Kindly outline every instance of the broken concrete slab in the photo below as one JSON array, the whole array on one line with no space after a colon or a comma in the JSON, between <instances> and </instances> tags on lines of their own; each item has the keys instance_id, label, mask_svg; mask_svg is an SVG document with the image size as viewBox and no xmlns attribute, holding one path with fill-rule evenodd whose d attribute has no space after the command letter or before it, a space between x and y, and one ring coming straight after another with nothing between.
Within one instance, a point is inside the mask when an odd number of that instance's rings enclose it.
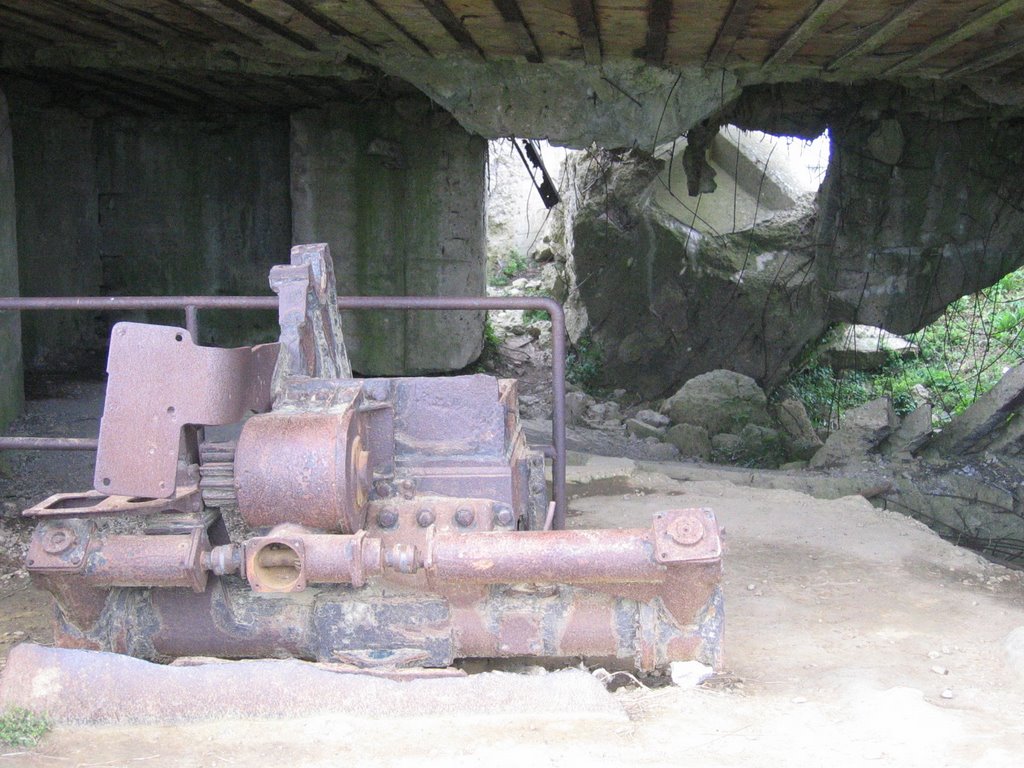
<instances>
[{"instance_id":1,"label":"broken concrete slab","mask_svg":"<svg viewBox=\"0 0 1024 768\"><path fill-rule=\"evenodd\" d=\"M790 456L800 460L809 460L824 444L817 434L802 402L793 398L789 398L778 403L775 412L776 420L784 432L787 451Z\"/></svg>"},{"instance_id":2,"label":"broken concrete slab","mask_svg":"<svg viewBox=\"0 0 1024 768\"><path fill-rule=\"evenodd\" d=\"M671 421L668 416L649 409L643 409L635 414L635 418L640 421L653 427L666 428L670 425Z\"/></svg>"},{"instance_id":3,"label":"broken concrete slab","mask_svg":"<svg viewBox=\"0 0 1024 768\"><path fill-rule=\"evenodd\" d=\"M681 457L694 459L705 460L710 458L712 450L711 440L706 429L700 426L685 423L672 426L666 432L664 440L676 447Z\"/></svg>"},{"instance_id":4,"label":"broken concrete slab","mask_svg":"<svg viewBox=\"0 0 1024 768\"><path fill-rule=\"evenodd\" d=\"M899 427L887 440L884 449L887 454L894 455L911 455L930 438L932 431L932 406L926 403L920 406L905 417Z\"/></svg>"},{"instance_id":5,"label":"broken concrete slab","mask_svg":"<svg viewBox=\"0 0 1024 768\"><path fill-rule=\"evenodd\" d=\"M734 73L695 66L660 68L620 59L607 59L597 68L581 62L549 61L529 65L529 78L515 61L472 61L443 56L435 58L389 56L385 69L415 85L435 102L453 115L467 131L489 138L516 136L546 137L553 145L587 148L593 143L606 147L651 146L680 135L721 108L740 92Z\"/></svg>"},{"instance_id":6,"label":"broken concrete slab","mask_svg":"<svg viewBox=\"0 0 1024 768\"><path fill-rule=\"evenodd\" d=\"M914 357L920 353L920 348L911 341L877 327L858 324L847 324L840 327L834 337L824 345L819 354L821 361L829 365L836 370L875 370L882 367L892 358L906 359Z\"/></svg>"},{"instance_id":7,"label":"broken concrete slab","mask_svg":"<svg viewBox=\"0 0 1024 768\"><path fill-rule=\"evenodd\" d=\"M662 426L654 426L637 418L629 418L625 420L626 428L629 434L642 439L649 437L653 437L660 440L666 433L666 427Z\"/></svg>"},{"instance_id":8,"label":"broken concrete slab","mask_svg":"<svg viewBox=\"0 0 1024 768\"><path fill-rule=\"evenodd\" d=\"M972 452L980 441L1008 421L1013 413L1024 404L1024 363L1008 371L998 383L963 412L953 418L930 443L927 449L929 453L948 456Z\"/></svg>"},{"instance_id":9,"label":"broken concrete slab","mask_svg":"<svg viewBox=\"0 0 1024 768\"><path fill-rule=\"evenodd\" d=\"M829 436L824 445L810 460L809 465L812 469L842 465L858 459L866 455L897 428L899 423L888 397L882 397L871 401L848 412L843 419L841 428Z\"/></svg>"}]
</instances>

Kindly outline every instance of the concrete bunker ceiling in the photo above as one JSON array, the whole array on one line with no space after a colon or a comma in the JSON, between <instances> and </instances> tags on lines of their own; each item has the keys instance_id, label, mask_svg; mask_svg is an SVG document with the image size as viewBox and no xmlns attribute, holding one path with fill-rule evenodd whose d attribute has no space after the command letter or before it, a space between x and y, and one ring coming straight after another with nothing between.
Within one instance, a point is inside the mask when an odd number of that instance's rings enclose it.
<instances>
[{"instance_id":1,"label":"concrete bunker ceiling","mask_svg":"<svg viewBox=\"0 0 1024 768\"><path fill-rule=\"evenodd\" d=\"M1024 97L1024 0L773 0L649 0L645 3L601 0L257 0L0 0L0 72L57 86L60 98L96 97L136 111L295 109L329 101L370 99L411 83L453 114L469 130L491 138L511 133L549 138L564 145L627 144L682 133L751 85L809 79L847 84L874 81L967 88L981 106L1018 108Z\"/></svg>"}]
</instances>

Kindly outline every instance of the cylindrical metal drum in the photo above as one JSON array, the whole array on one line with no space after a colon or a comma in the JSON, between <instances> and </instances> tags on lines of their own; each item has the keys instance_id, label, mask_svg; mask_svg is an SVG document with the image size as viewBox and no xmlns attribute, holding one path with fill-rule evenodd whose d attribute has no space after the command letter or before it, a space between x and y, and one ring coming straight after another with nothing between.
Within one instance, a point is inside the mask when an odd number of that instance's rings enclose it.
<instances>
[{"instance_id":1,"label":"cylindrical metal drum","mask_svg":"<svg viewBox=\"0 0 1024 768\"><path fill-rule=\"evenodd\" d=\"M295 413L277 412L253 416L246 423L239 438L235 454L234 479L240 513L249 526L260 527L291 523L325 531L352 534L364 527L369 486L369 459L356 413L351 409L338 413Z\"/></svg>"}]
</instances>

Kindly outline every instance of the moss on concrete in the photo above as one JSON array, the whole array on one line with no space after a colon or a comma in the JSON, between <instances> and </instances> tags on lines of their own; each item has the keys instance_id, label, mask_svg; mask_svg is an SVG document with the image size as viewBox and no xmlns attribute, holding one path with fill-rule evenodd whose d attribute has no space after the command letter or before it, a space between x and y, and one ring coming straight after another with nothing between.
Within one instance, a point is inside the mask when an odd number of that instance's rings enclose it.
<instances>
[{"instance_id":1,"label":"moss on concrete","mask_svg":"<svg viewBox=\"0 0 1024 768\"><path fill-rule=\"evenodd\" d=\"M297 242L328 241L335 261L339 295L484 295L485 267L483 206L486 141L470 136L421 97L394 105L368 105L357 109L340 104L292 115L292 187L294 238ZM477 313L391 312L344 313L345 333L354 370L369 375L436 372L464 367L478 357L482 344L482 318Z\"/></svg>"}]
</instances>

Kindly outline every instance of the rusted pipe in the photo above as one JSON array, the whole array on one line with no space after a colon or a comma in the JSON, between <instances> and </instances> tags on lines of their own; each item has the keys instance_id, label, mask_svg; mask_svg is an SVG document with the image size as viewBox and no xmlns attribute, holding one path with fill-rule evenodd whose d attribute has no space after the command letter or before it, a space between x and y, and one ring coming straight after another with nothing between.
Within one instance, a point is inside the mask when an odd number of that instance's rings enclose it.
<instances>
[{"instance_id":1,"label":"rusted pipe","mask_svg":"<svg viewBox=\"0 0 1024 768\"><path fill-rule=\"evenodd\" d=\"M282 526L265 536L247 540L244 544L245 574L255 592L286 592L301 591L309 584L346 584L355 587L364 586L367 577L379 575L383 569L384 558L380 539L366 536L364 530L352 535L312 534L300 531L291 526Z\"/></svg>"},{"instance_id":2,"label":"rusted pipe","mask_svg":"<svg viewBox=\"0 0 1024 768\"><path fill-rule=\"evenodd\" d=\"M13 437L7 436L0 436L0 450L40 450L97 451L98 440L94 438Z\"/></svg>"},{"instance_id":3,"label":"rusted pipe","mask_svg":"<svg viewBox=\"0 0 1024 768\"><path fill-rule=\"evenodd\" d=\"M181 587L200 592L205 588L207 575L200 563L202 551L202 537L182 535L169 536L125 535L110 535L91 541L80 575L93 587Z\"/></svg>"},{"instance_id":4,"label":"rusted pipe","mask_svg":"<svg viewBox=\"0 0 1024 768\"><path fill-rule=\"evenodd\" d=\"M519 582L577 584L659 582L665 580L666 568L655 561L652 530L623 530L603 529L570 531L527 531L510 534L489 532L438 535L429 546L425 566L433 581L448 583L515 583Z\"/></svg>"},{"instance_id":5,"label":"rusted pipe","mask_svg":"<svg viewBox=\"0 0 1024 768\"><path fill-rule=\"evenodd\" d=\"M0 297L0 310L29 311L64 310L109 311L162 309L169 310L184 310L190 305L198 309L261 309L276 310L278 305L277 297L259 296L115 296L111 297Z\"/></svg>"},{"instance_id":6,"label":"rusted pipe","mask_svg":"<svg viewBox=\"0 0 1024 768\"><path fill-rule=\"evenodd\" d=\"M565 388L566 342L564 310L558 302L546 297L459 297L351 296L338 298L338 308L344 310L457 310L480 311L514 309L545 311L550 316L552 324L552 373L553 383L552 436L554 455L552 466L553 493L555 504L554 529L565 528L566 499L565 476L566 451L565 438ZM196 312L200 309L258 309L277 310L278 297L236 296L118 296L114 297L0 297L0 311L89 310L98 311L173 309Z\"/></svg>"}]
</instances>

